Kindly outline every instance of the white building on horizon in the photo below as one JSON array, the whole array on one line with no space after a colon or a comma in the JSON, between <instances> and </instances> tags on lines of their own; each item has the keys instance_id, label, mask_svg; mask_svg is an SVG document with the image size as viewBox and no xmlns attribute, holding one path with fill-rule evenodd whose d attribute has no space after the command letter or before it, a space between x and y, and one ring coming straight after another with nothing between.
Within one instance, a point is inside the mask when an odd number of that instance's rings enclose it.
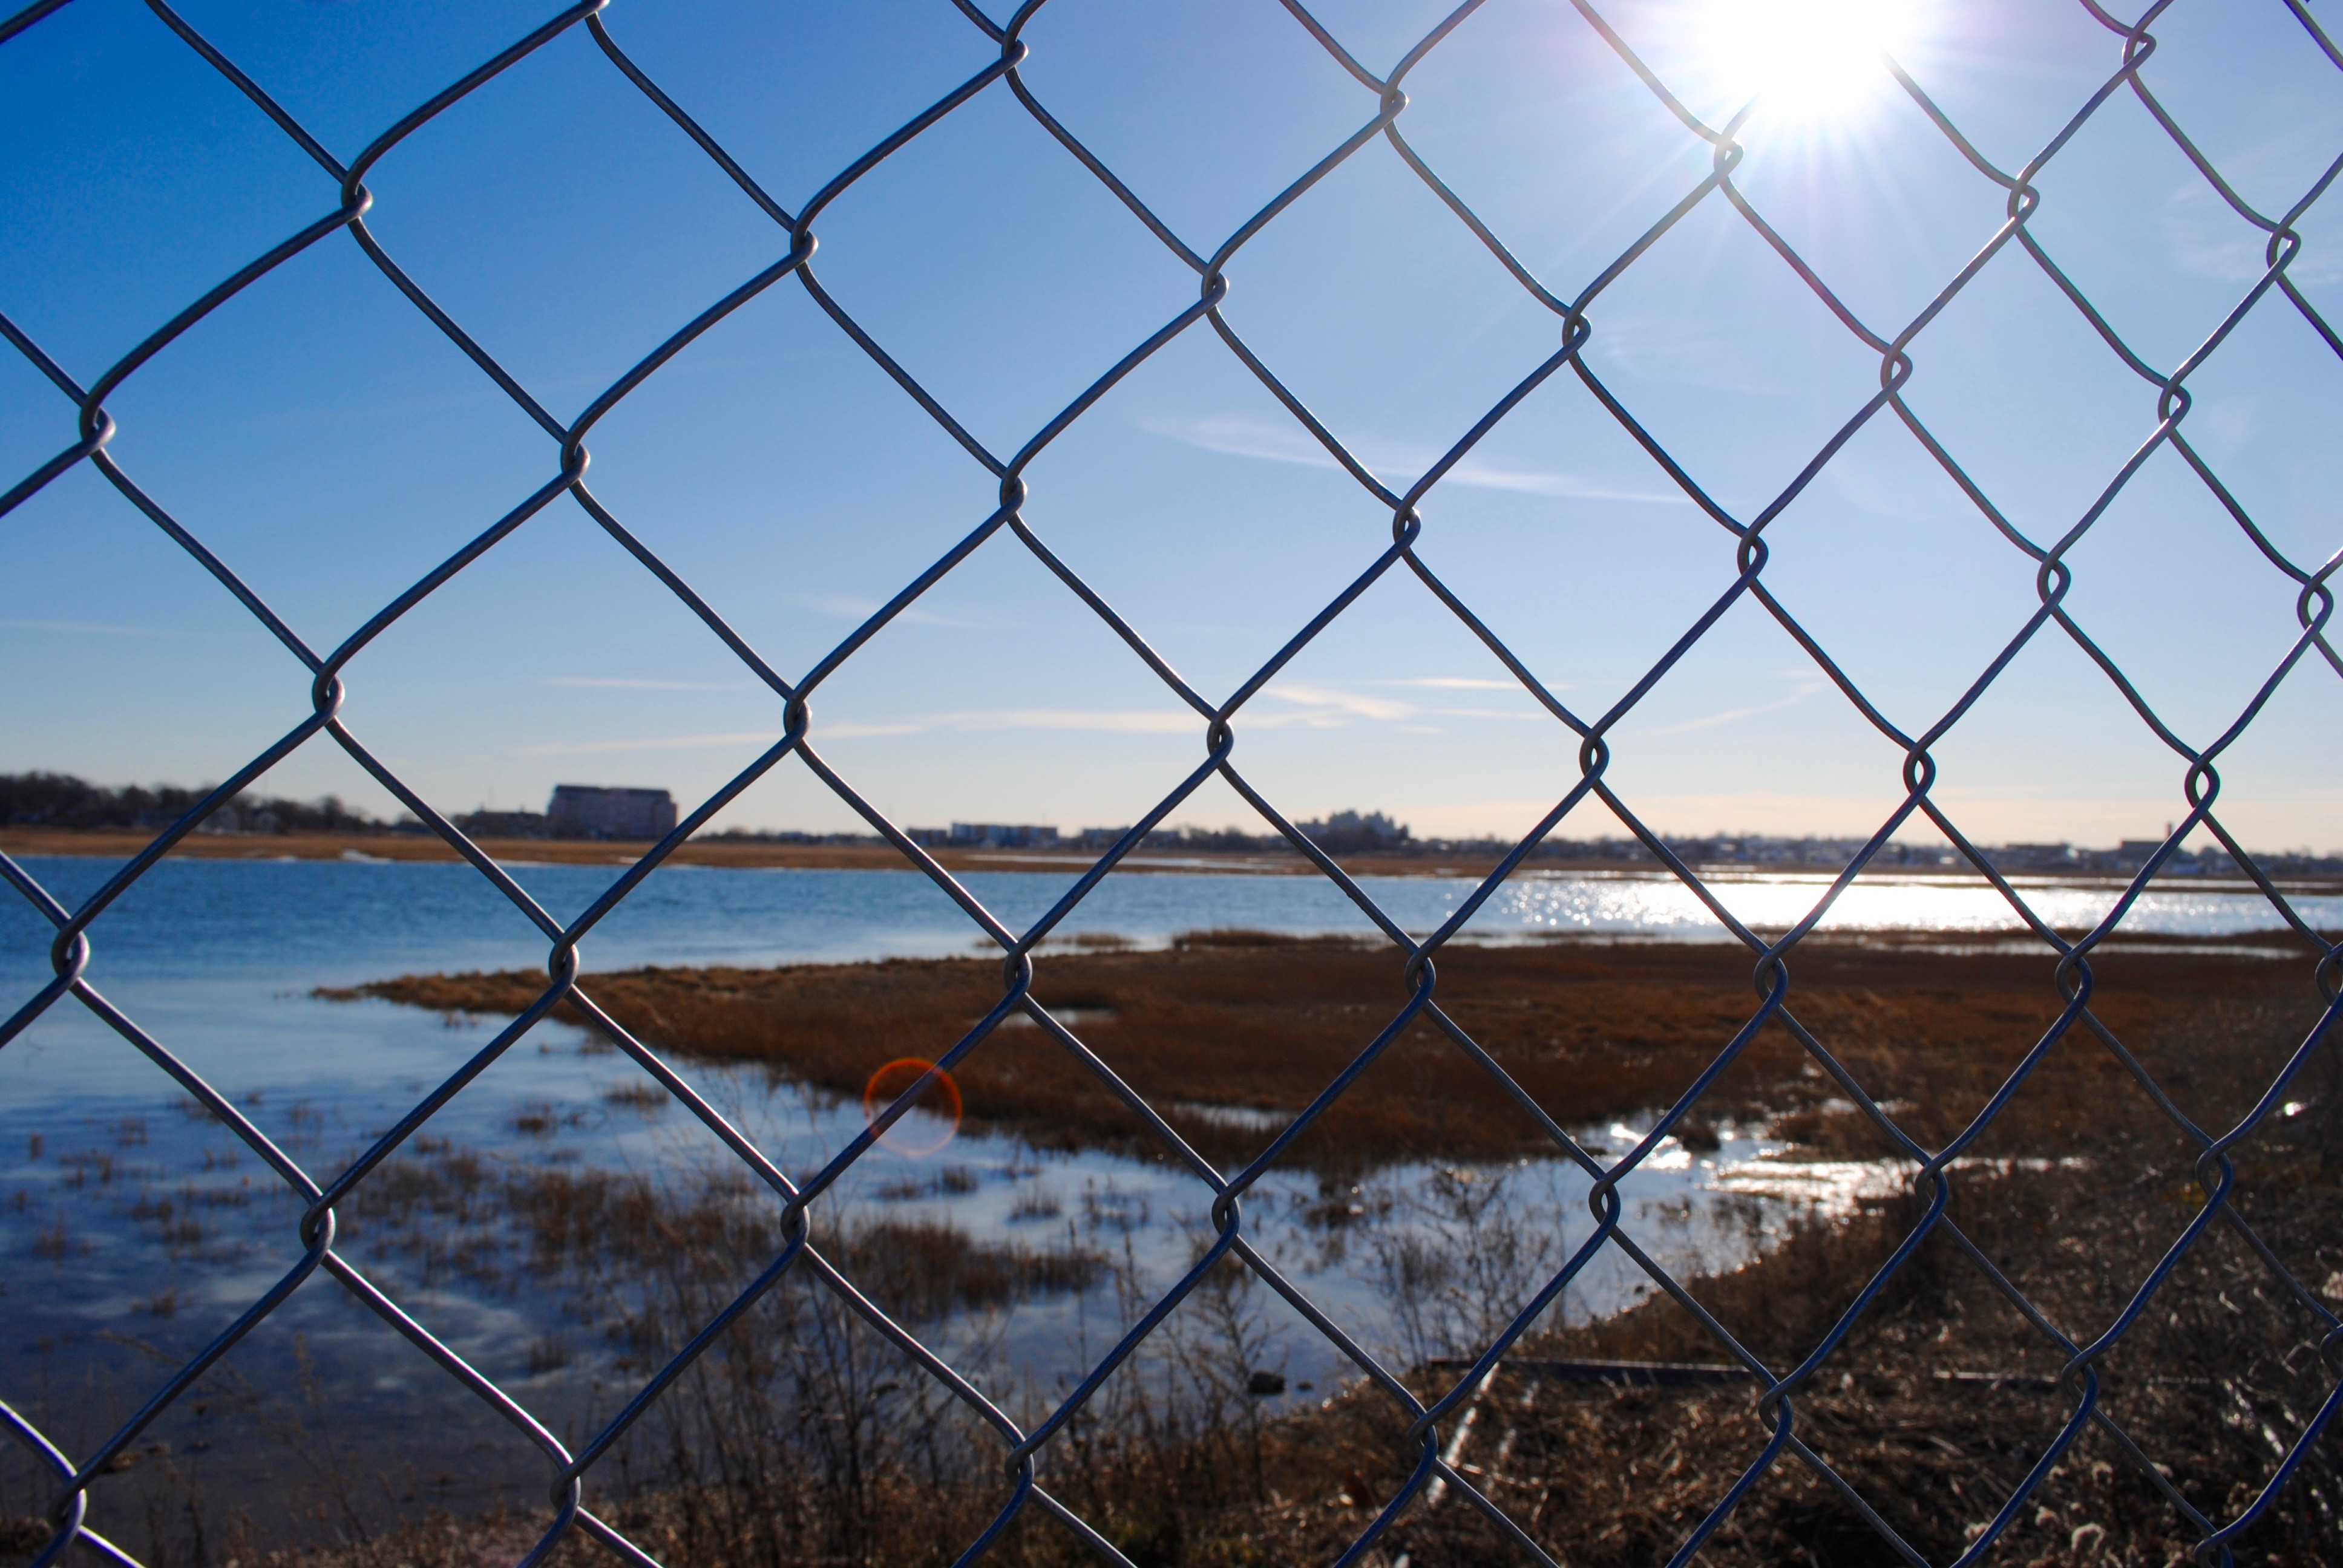
<instances>
[{"instance_id":1,"label":"white building on horizon","mask_svg":"<svg viewBox=\"0 0 2343 1568\"><path fill-rule=\"evenodd\" d=\"M662 838L675 828L679 817L674 800L667 789L612 788L564 784L555 786L547 811L548 825L556 836L646 840Z\"/></svg>"}]
</instances>

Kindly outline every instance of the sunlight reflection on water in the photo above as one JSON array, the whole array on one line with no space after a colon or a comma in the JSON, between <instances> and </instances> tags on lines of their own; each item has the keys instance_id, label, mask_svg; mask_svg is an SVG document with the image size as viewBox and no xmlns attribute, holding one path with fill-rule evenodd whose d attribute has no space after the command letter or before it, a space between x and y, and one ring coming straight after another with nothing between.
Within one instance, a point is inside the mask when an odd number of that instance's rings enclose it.
<instances>
[{"instance_id":1,"label":"sunlight reflection on water","mask_svg":"<svg viewBox=\"0 0 2343 1568\"><path fill-rule=\"evenodd\" d=\"M1685 885L1672 879L1572 872L1516 877L1491 902L1501 920L1544 930L1664 935L1685 940L1728 940L1717 919ZM2024 922L2005 897L1989 886L1956 883L1941 879L1883 874L1858 880L1839 894L1817 929L1825 931L1990 932L2023 930ZM2157 890L2142 894L2127 912L2120 929L2132 932L2211 935L2276 927L2279 918L2259 892L2222 889ZM1830 889L1827 874L1772 873L1705 877L1717 901L1745 924L1762 930L1783 930L1807 917ZM2106 917L2122 893L2118 885L2085 886L2027 879L2016 884L2029 907L2046 923L2059 930L2089 929ZM2343 900L2315 896L2300 900L2308 919L2331 920Z\"/></svg>"}]
</instances>

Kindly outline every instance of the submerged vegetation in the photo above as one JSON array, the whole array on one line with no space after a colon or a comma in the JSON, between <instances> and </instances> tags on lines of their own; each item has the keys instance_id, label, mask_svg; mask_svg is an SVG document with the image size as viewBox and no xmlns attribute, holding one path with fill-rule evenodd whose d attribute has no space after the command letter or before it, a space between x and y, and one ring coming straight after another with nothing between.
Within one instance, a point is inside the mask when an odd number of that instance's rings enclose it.
<instances>
[{"instance_id":1,"label":"submerged vegetation","mask_svg":"<svg viewBox=\"0 0 2343 1568\"><path fill-rule=\"evenodd\" d=\"M357 1245L401 1260L425 1289L456 1278L496 1292L550 1286L561 1292L566 1315L619 1338L640 1307L626 1295L681 1255L701 1263L728 1259L727 1277L762 1267L783 1250L777 1199L737 1171L669 1179L584 1167L539 1167L497 1161L471 1150L433 1145L417 1157L390 1161L357 1190L345 1231ZM1089 1289L1105 1274L1108 1260L1095 1250L1071 1244L1041 1247L978 1239L941 1219L883 1215L845 1222L827 1219L816 1225L811 1241L890 1313L914 1322L935 1322L960 1312L997 1308L1036 1295ZM632 1356L620 1357L619 1371L639 1370Z\"/></svg>"},{"instance_id":2,"label":"submerged vegetation","mask_svg":"<svg viewBox=\"0 0 2343 1568\"><path fill-rule=\"evenodd\" d=\"M1536 1323L1436 1439L1462 1474L1554 1559L1576 1568L1657 1568L1730 1490L1785 1418L1734 1347L1778 1377L1845 1330L1786 1408L1795 1433L1921 1556L1956 1558L2039 1465L2045 1473L1993 1559L2034 1568L2169 1567L2254 1499L2336 1383L2327 1343L2343 1287L2343 1074L2331 1041L2316 1052L2272 1119L2235 1148L2234 1224L2218 1217L2147 1296L2137 1293L2207 1201L2193 1143L2102 1041L2079 1028L2055 1047L1957 1166L1944 1218L1851 1325L1849 1308L1928 1212L1923 1191L1793 1227L1749 1265L1684 1282L1703 1318L1661 1289L1605 1321ZM593 1470L588 1503L671 1568L949 1563L1012 1496L1009 1441L807 1270L793 1270L751 1306ZM1271 1289L1226 1258L1038 1454L1038 1483L1142 1568L1332 1562L1406 1485L1423 1453L1402 1402L1363 1380L1283 1402ZM419 1138L344 1208L350 1254L425 1287L451 1282L559 1304L525 1375L553 1380L607 1365L586 1432L724 1309L778 1254L777 1203L737 1171L647 1175L486 1157ZM1386 951L1222 935L1157 953L1093 949L1042 958L1034 993L1216 1159L1243 1158L1273 1133L1258 1120L1212 1111L1296 1110L1398 1010L1398 962ZM1369 1350L1426 1402L1446 1393L1562 1261L1555 1227L1516 1196L1500 1161L1536 1143L1452 1042L1411 1031L1293 1154L1329 1177L1447 1142L1410 1231L1358 1230L1391 1331ZM1686 1083L1755 1009L1744 957L1710 948L1560 943L1443 953L1440 1000L1566 1126L1647 1112ZM986 1175L945 1163L817 1228L816 1242L878 1308L920 1334L1030 1432L1069 1391L1019 1381L1000 1352L1005 1326L1048 1297L1082 1297L1070 1362L1093 1365L1167 1283L1039 1211L1016 1242L970 1233L912 1205L971 1194ZM1933 1144L1956 1133L2056 1015L2058 997L2041 955L1906 942L1810 943L1796 955L1790 1007L1906 1130ZM765 970L643 970L588 979L588 994L662 1050L751 1063L846 1095L894 1056L940 1053L999 996L995 960ZM479 1568L521 1556L548 1515L448 1516L405 1480L291 1462L269 1518L205 1503L196 1467L167 1452L105 1484L147 1500L146 1559L159 1568ZM2180 1112L2217 1131L2247 1111L2320 1012L2304 965L2276 961L2261 941L2137 943L2095 959L2093 1009ZM1147 1147L1045 1030L1004 1028L960 1074L969 1113L1042 1146ZM1707 1543L1702 1562L1865 1568L1903 1561L1826 1478L1789 1451ZM1785 1030L1763 1031L1687 1124L1761 1116L1815 1158L1879 1160L1890 1151ZM2237 1545L2240 1563L2307 1564L2343 1561L2343 1470L2328 1440ZM1424 1489L1367 1562L1463 1568L1524 1562L1517 1545L1453 1488ZM365 993L450 1011L511 1012L543 983L515 974L404 979ZM236 1439L313 1457L327 1412L224 1390L206 1396L256 1412ZM1010 1568L1097 1561L1066 1526L1030 1504L992 1551ZM37 1550L45 1494L22 1462L0 1473L1 1561ZM2138 1303L2132 1327L2093 1366L2092 1413L2067 1442L2084 1384L2072 1357ZM1702 1363L1717 1375L1674 1387L1632 1382L1616 1362ZM558 1562L604 1562L603 1548L573 1534Z\"/></svg>"},{"instance_id":3,"label":"submerged vegetation","mask_svg":"<svg viewBox=\"0 0 2343 1568\"><path fill-rule=\"evenodd\" d=\"M669 1568L945 1565L1013 1495L1006 1438L800 1271L764 1295L595 1470L588 1502ZM1266 1288L1227 1259L1040 1454L1039 1483L1143 1568L1332 1562L1407 1483L1421 1452L1398 1401L1363 1382L1273 1416L1255 1392L1266 1343ZM2054 1461L1993 1560L2045 1568L2173 1568L2205 1533L2189 1512L2224 1523L2250 1503L2335 1378L2317 1350L2328 1324L2219 1226L2171 1273L2121 1347L2097 1364L2098 1414ZM1775 1417L1755 1376L1654 1387L1591 1362L1733 1365L1727 1347L1678 1302L1656 1292L1644 1305L1597 1324L1535 1330L1439 1436L1457 1470L1556 1560L1577 1568L1657 1568L1766 1446ZM1792 1401L1795 1434L1929 1562L1956 1558L2045 1455L2077 1408L2065 1347L2016 1308L1945 1228L1937 1230ZM2079 1342L2106 1327L2195 1210L2186 1170L2147 1118L2117 1112L2092 1164L1965 1171L1948 1218L2058 1331ZM308 1510L310 1548L270 1551L299 1509L189 1537L194 1499L146 1546L158 1568L204 1568L233 1559L280 1568L482 1568L519 1559L550 1518L541 1508L464 1520L399 1506L394 1483L289 1464L275 1501ZM530 1268L624 1257L608 1296L632 1304L610 1322L639 1368L664 1362L765 1258L729 1216L646 1229L626 1220L578 1253L572 1221L612 1212L548 1188L515 1231L555 1239ZM1775 1374L1792 1368L1825 1337L1923 1211L1903 1197L1795 1231L1747 1268L1687 1282L1688 1295ZM1427 1403L1456 1385L1490 1331L1537 1285L1535 1223L1467 1181L1446 1191L1450 1277L1389 1275L1420 1361L1390 1364ZM1704 1563L1876 1568L1904 1561L1817 1472L1786 1452L1706 1544ZM2258 1143L2239 1209L2303 1278L2343 1261L2337 1172L2297 1117ZM2317 1446L2268 1515L2237 1542L2240 1562L2310 1567L2343 1554L2343 1465ZM1526 1561L1515 1544L1453 1489L1422 1490L1369 1562L1485 1568ZM990 1555L1008 1568L1069 1568L1098 1560L1066 1527L1030 1505ZM951 1358L1030 1432L1066 1390L1002 1390L979 1332L959 1340ZM255 1442L308 1444L323 1412L255 1403ZM891 1234L850 1266L907 1282L922 1239ZM1120 1322L1145 1309L1142 1282L1108 1263ZM1437 1302L1459 1278L1484 1295L1478 1312L1442 1312ZM556 1560L578 1567L612 1559L574 1533ZM131 1478L167 1500L174 1462L162 1458ZM25 1517L0 1549L32 1552L41 1532ZM426 1178L426 1210L468 1180Z\"/></svg>"}]
</instances>

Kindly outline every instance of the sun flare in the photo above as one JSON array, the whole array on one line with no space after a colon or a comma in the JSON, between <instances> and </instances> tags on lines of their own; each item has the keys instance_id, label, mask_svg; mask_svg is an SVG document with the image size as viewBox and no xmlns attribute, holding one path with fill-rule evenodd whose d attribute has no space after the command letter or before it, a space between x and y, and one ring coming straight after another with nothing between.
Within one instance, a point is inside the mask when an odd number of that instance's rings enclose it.
<instances>
[{"instance_id":1,"label":"sun flare","mask_svg":"<svg viewBox=\"0 0 2343 1568\"><path fill-rule=\"evenodd\" d=\"M1892 84L1881 55L1898 52L1912 35L1915 0L1702 0L1695 21L1704 64L1740 106L1755 97L1758 113L1770 121L1844 121Z\"/></svg>"},{"instance_id":2,"label":"sun flare","mask_svg":"<svg viewBox=\"0 0 2343 1568\"><path fill-rule=\"evenodd\" d=\"M898 1154L919 1157L935 1153L951 1141L959 1129L963 1111L961 1093L951 1075L922 1058L903 1058L889 1061L875 1071L867 1083L861 1099L865 1121L873 1122L900 1098L927 1079L927 1085L909 1112L879 1134L880 1142Z\"/></svg>"}]
</instances>

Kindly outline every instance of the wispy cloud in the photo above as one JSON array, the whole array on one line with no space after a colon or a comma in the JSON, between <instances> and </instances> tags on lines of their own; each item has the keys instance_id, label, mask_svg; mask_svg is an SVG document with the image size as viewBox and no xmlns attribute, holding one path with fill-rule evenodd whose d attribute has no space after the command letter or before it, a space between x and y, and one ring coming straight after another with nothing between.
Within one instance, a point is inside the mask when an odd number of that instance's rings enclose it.
<instances>
[{"instance_id":1,"label":"wispy cloud","mask_svg":"<svg viewBox=\"0 0 2343 1568\"><path fill-rule=\"evenodd\" d=\"M1188 709L1031 709L946 710L878 721L826 721L817 713L809 737L816 746L832 739L1019 730L1139 735L1201 735L1206 721ZM1435 706L1329 684L1279 682L1267 686L1243 711L1238 722L1252 729L1340 728L1361 722L1398 725L1463 719L1513 721L1537 717L1528 703L1518 709ZM516 749L516 756L563 756L646 751L704 749L769 745L779 738L777 730L745 731L545 743ZM1423 678L1432 689L1470 691L1503 689L1507 683L1461 678L1442 685L1440 678Z\"/></svg>"},{"instance_id":2,"label":"wispy cloud","mask_svg":"<svg viewBox=\"0 0 2343 1568\"><path fill-rule=\"evenodd\" d=\"M1262 689L1262 697L1292 706L1294 713L1260 716L1255 721L1317 723L1322 719L1340 720L1364 719L1386 722L1413 719L1423 711L1420 705L1400 699L1373 696L1326 686L1291 682L1276 682Z\"/></svg>"},{"instance_id":3,"label":"wispy cloud","mask_svg":"<svg viewBox=\"0 0 2343 1568\"><path fill-rule=\"evenodd\" d=\"M1182 733L1201 729L1204 720L1192 711L1151 709L1127 710L1021 709L997 713L971 713L956 716L957 727L967 729L1041 729L1124 733Z\"/></svg>"},{"instance_id":4,"label":"wispy cloud","mask_svg":"<svg viewBox=\"0 0 2343 1568\"><path fill-rule=\"evenodd\" d=\"M710 691L748 689L746 683L718 683L644 678L565 676L542 678L538 683L543 686L569 689L662 691Z\"/></svg>"},{"instance_id":5,"label":"wispy cloud","mask_svg":"<svg viewBox=\"0 0 2343 1568\"><path fill-rule=\"evenodd\" d=\"M2208 183L2192 171L2166 197L2161 226L2172 256L2185 271L2217 282L2241 283L2258 279L2267 268L2268 236L2237 214ZM2224 176L2250 200L2258 197L2265 214L2281 215L2293 192L2308 185L2332 155L2319 145L2319 133L2298 129L2277 136L2255 146L2224 156L2218 161ZM2306 246L2287 272L2297 284L2325 284L2343 276L2343 257L2315 244Z\"/></svg>"},{"instance_id":6,"label":"wispy cloud","mask_svg":"<svg viewBox=\"0 0 2343 1568\"><path fill-rule=\"evenodd\" d=\"M1155 709L1121 710L1029 709L997 710L960 710L924 714L880 721L825 720L817 713L809 738L815 745L841 739L889 738L940 732L972 732L1022 729L1111 733L1182 733L1202 729L1202 719L1192 712ZM779 738L777 729L541 744L518 749L514 755L538 756L728 748L752 744L769 745Z\"/></svg>"},{"instance_id":7,"label":"wispy cloud","mask_svg":"<svg viewBox=\"0 0 2343 1568\"><path fill-rule=\"evenodd\" d=\"M1203 450L1313 467L1339 468L1332 455L1299 426L1273 424L1234 414L1196 416L1149 414L1136 421L1142 431ZM1583 500L1673 505L1690 504L1682 494L1611 487L1564 472L1507 468L1469 456L1444 475L1441 483ZM1398 489L1406 482L1393 476L1421 476L1438 461L1443 451L1399 442L1352 445L1353 455Z\"/></svg>"},{"instance_id":8,"label":"wispy cloud","mask_svg":"<svg viewBox=\"0 0 2343 1568\"><path fill-rule=\"evenodd\" d=\"M1586 352L1604 372L1616 372L1639 379L1732 393L1778 394L1785 390L1781 384L1751 373L1745 356L1736 354L1732 338L1678 319L1614 317L1598 322Z\"/></svg>"},{"instance_id":9,"label":"wispy cloud","mask_svg":"<svg viewBox=\"0 0 2343 1568\"><path fill-rule=\"evenodd\" d=\"M864 722L846 721L822 725L820 733L820 739L878 737L899 736L923 732L929 726L915 722Z\"/></svg>"},{"instance_id":10,"label":"wispy cloud","mask_svg":"<svg viewBox=\"0 0 2343 1568\"><path fill-rule=\"evenodd\" d=\"M777 730L762 730L681 736L599 739L588 741L548 743L517 748L513 756L568 756L642 751L717 749L752 745L769 745L779 738Z\"/></svg>"},{"instance_id":11,"label":"wispy cloud","mask_svg":"<svg viewBox=\"0 0 2343 1568\"><path fill-rule=\"evenodd\" d=\"M31 619L0 618L0 629L34 631L76 635L116 636L140 638L167 638L189 636L194 634L173 629L81 622Z\"/></svg>"},{"instance_id":12,"label":"wispy cloud","mask_svg":"<svg viewBox=\"0 0 2343 1568\"><path fill-rule=\"evenodd\" d=\"M810 737L817 742L839 737L879 737L937 732L973 732L1025 729L1107 733L1183 733L1200 729L1204 722L1196 714L1185 710L1026 709L1000 710L972 709L932 713L884 723L824 723L817 715Z\"/></svg>"},{"instance_id":13,"label":"wispy cloud","mask_svg":"<svg viewBox=\"0 0 2343 1568\"><path fill-rule=\"evenodd\" d=\"M784 601L833 619L860 623L880 609L884 601L850 594L830 592L806 592L783 595ZM955 618L922 609L916 603L904 608L894 618L899 622L954 629L988 630L1001 629L1001 623Z\"/></svg>"},{"instance_id":14,"label":"wispy cloud","mask_svg":"<svg viewBox=\"0 0 2343 1568\"><path fill-rule=\"evenodd\" d=\"M1279 681L1262 689L1261 699L1282 704L1283 708L1248 707L1238 722L1256 728L1341 728L1361 720L1407 728L1433 720L1473 719L1514 721L1535 716L1526 704L1520 709L1434 706L1392 697L1373 695L1330 685ZM1424 678L1424 684L1435 689L1485 689L1502 687L1502 682L1461 682L1453 688L1435 685L1441 678ZM1400 682L1375 682L1382 687Z\"/></svg>"},{"instance_id":15,"label":"wispy cloud","mask_svg":"<svg viewBox=\"0 0 2343 1568\"><path fill-rule=\"evenodd\" d=\"M1516 691L1523 689L1519 681L1510 678L1471 677L1419 677L1388 678L1373 682L1377 686L1400 689L1444 690L1493 690Z\"/></svg>"},{"instance_id":16,"label":"wispy cloud","mask_svg":"<svg viewBox=\"0 0 2343 1568\"><path fill-rule=\"evenodd\" d=\"M1142 431L1209 451L1323 468L1338 468L1342 466L1325 447L1297 426L1270 424L1240 415L1181 416L1165 414L1145 414L1135 421Z\"/></svg>"},{"instance_id":17,"label":"wispy cloud","mask_svg":"<svg viewBox=\"0 0 2343 1568\"><path fill-rule=\"evenodd\" d=\"M1731 709L1688 720L1651 729L1637 728L1632 732L1636 739L1652 739L1695 732L1723 726L1748 718L1783 710L1801 703L1822 689L1824 683L1817 678L1799 683L1785 695L1775 700Z\"/></svg>"},{"instance_id":18,"label":"wispy cloud","mask_svg":"<svg viewBox=\"0 0 2343 1568\"><path fill-rule=\"evenodd\" d=\"M1524 706L1521 709L1458 708L1432 710L1439 717L1455 719L1467 719L1503 721L1513 721L1537 719L1544 716L1543 712Z\"/></svg>"},{"instance_id":19,"label":"wispy cloud","mask_svg":"<svg viewBox=\"0 0 2343 1568\"><path fill-rule=\"evenodd\" d=\"M792 592L780 596L783 601L832 618L853 620L865 619L880 607L880 601L859 596L829 592Z\"/></svg>"}]
</instances>

